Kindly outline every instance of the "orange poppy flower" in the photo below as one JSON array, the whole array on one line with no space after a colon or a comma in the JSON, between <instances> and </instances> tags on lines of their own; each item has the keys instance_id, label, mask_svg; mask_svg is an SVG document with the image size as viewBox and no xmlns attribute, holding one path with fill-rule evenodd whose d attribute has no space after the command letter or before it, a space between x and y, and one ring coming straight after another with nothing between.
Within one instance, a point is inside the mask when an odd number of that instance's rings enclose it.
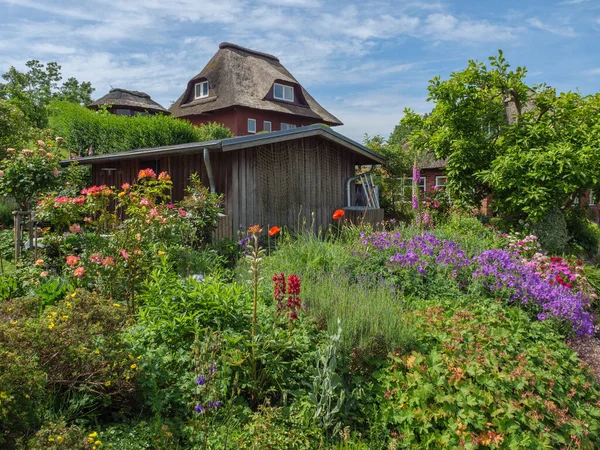
<instances>
[{"instance_id":1,"label":"orange poppy flower","mask_svg":"<svg viewBox=\"0 0 600 450\"><path fill-rule=\"evenodd\" d=\"M262 231L259 225L258 224L249 227L248 232L253 235L255 234L259 234Z\"/></svg>"},{"instance_id":2,"label":"orange poppy flower","mask_svg":"<svg viewBox=\"0 0 600 450\"><path fill-rule=\"evenodd\" d=\"M273 237L274 236L278 234L281 230L281 228L277 226L273 226L269 231L269 236Z\"/></svg>"},{"instance_id":3,"label":"orange poppy flower","mask_svg":"<svg viewBox=\"0 0 600 450\"><path fill-rule=\"evenodd\" d=\"M339 209L335 211L332 217L335 220L339 219L344 216L345 212L343 211L345 210Z\"/></svg>"}]
</instances>

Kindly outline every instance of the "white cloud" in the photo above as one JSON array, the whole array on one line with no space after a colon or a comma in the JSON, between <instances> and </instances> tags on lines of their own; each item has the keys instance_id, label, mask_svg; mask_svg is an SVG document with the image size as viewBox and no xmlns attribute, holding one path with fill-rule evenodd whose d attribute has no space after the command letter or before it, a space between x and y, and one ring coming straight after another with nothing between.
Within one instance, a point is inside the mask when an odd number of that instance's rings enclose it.
<instances>
[{"instance_id":1,"label":"white cloud","mask_svg":"<svg viewBox=\"0 0 600 450\"><path fill-rule=\"evenodd\" d=\"M583 72L585 75L594 76L599 76L600 74L600 67L596 68L594 68L583 71Z\"/></svg>"},{"instance_id":2,"label":"white cloud","mask_svg":"<svg viewBox=\"0 0 600 450\"><path fill-rule=\"evenodd\" d=\"M32 51L43 54L66 55L75 53L76 49L73 47L66 46L49 43L36 43L30 47Z\"/></svg>"},{"instance_id":3,"label":"white cloud","mask_svg":"<svg viewBox=\"0 0 600 450\"><path fill-rule=\"evenodd\" d=\"M503 41L512 40L516 38L518 30L511 27L492 24L484 20L477 21L473 20L459 20L454 15L436 13L428 16L425 21L424 33L438 40L445 41L460 41L465 43L484 42Z\"/></svg>"},{"instance_id":4,"label":"white cloud","mask_svg":"<svg viewBox=\"0 0 600 450\"><path fill-rule=\"evenodd\" d=\"M561 27L553 26L544 22L537 18L532 18L527 21L529 25L533 27L550 33L556 35L564 37L575 37L578 35L573 28L569 26L563 26Z\"/></svg>"}]
</instances>

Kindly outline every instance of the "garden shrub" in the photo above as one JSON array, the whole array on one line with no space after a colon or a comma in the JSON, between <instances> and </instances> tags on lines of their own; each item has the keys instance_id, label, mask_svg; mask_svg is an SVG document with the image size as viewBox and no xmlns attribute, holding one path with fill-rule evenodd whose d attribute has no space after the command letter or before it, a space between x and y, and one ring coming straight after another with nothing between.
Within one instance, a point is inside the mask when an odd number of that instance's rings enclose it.
<instances>
[{"instance_id":1,"label":"garden shrub","mask_svg":"<svg viewBox=\"0 0 600 450\"><path fill-rule=\"evenodd\" d=\"M600 227L595 223L589 220L582 209L570 209L567 213L566 218L568 231L571 238L571 246L577 250L577 247L581 248L586 253L591 256L595 256L598 252L598 247L600 243Z\"/></svg>"},{"instance_id":2,"label":"garden shrub","mask_svg":"<svg viewBox=\"0 0 600 450\"><path fill-rule=\"evenodd\" d=\"M58 420L47 422L38 430L32 438L27 441L27 445L22 447L21 444L17 444L17 449L38 450L60 450L64 449L75 450L98 450L102 447L103 443L97 432L88 432L83 428L77 425L73 424L68 425L63 418Z\"/></svg>"},{"instance_id":3,"label":"garden shrub","mask_svg":"<svg viewBox=\"0 0 600 450\"><path fill-rule=\"evenodd\" d=\"M553 206L540 220L533 225L534 233L539 239L542 246L545 250L552 254L561 254L565 252L569 240L569 236L564 212L557 206Z\"/></svg>"},{"instance_id":4,"label":"garden shrub","mask_svg":"<svg viewBox=\"0 0 600 450\"><path fill-rule=\"evenodd\" d=\"M0 228L10 228L14 225L14 220L13 211L17 211L18 207L15 201L10 198L6 197L0 197Z\"/></svg>"},{"instance_id":5,"label":"garden shrub","mask_svg":"<svg viewBox=\"0 0 600 450\"><path fill-rule=\"evenodd\" d=\"M13 436L15 432L27 430L35 423L34 418L43 412L45 404L50 410L59 405L62 412L70 410L81 418L87 415L99 414L104 410L125 410L132 405L132 392L139 362L136 355L131 354L122 341L121 335L126 325L126 311L122 305L79 289L54 305L44 308L39 298L31 297L0 302L0 355L4 355L0 364L0 384L4 395L10 400L0 422L0 435Z\"/></svg>"},{"instance_id":6,"label":"garden shrub","mask_svg":"<svg viewBox=\"0 0 600 450\"><path fill-rule=\"evenodd\" d=\"M433 302L409 313L422 339L422 351L392 355L388 367L379 374L381 410L391 436L397 438L400 445L415 448L475 448L481 446L496 448L554 448L575 446L592 449L600 446L600 393L589 372L546 322L531 322L519 309L504 309L500 303L475 298L457 303L455 299Z\"/></svg>"},{"instance_id":7,"label":"garden shrub","mask_svg":"<svg viewBox=\"0 0 600 450\"><path fill-rule=\"evenodd\" d=\"M231 137L230 130L217 124L203 125L196 127L188 122L165 115L144 116L138 115L131 117L121 116L102 111L96 112L79 105L64 101L52 103L51 108L50 125L64 140L69 151L77 155L87 156L89 151L98 154L110 153L134 149L173 145Z\"/></svg>"}]
</instances>

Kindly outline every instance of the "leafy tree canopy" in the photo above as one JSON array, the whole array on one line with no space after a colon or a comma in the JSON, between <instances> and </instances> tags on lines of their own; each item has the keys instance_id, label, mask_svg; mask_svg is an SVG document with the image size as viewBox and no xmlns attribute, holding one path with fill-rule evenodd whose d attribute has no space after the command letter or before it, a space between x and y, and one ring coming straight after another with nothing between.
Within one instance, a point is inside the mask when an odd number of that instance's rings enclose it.
<instances>
[{"instance_id":1,"label":"leafy tree canopy","mask_svg":"<svg viewBox=\"0 0 600 450\"><path fill-rule=\"evenodd\" d=\"M434 102L435 106L430 116L424 117L408 109L400 124L414 131L410 135L411 146L418 151L430 151L438 158L447 158L448 188L454 198L466 205L478 205L488 194L493 194L495 208L501 213L535 221L541 218L554 206L562 208L569 207L577 196L600 184L600 94L584 96L579 93L569 92L557 95L555 90L544 85L530 86L525 83L526 69L520 66L512 70L500 50L498 55L489 58L489 67L480 62L470 60L465 70L451 74L448 80L442 81L439 76L432 79L428 88L430 101Z\"/></svg>"},{"instance_id":2,"label":"leafy tree canopy","mask_svg":"<svg viewBox=\"0 0 600 450\"><path fill-rule=\"evenodd\" d=\"M48 115L47 107L51 100L56 99L81 104L91 103L91 96L93 89L90 82L80 82L72 77L59 86L62 77L60 72L61 66L55 62L50 62L45 66L37 60L31 60L26 63L27 71L21 72L13 66L1 77L7 82L0 84L0 98L9 100L21 109L31 124L39 128L47 127Z\"/></svg>"}]
</instances>

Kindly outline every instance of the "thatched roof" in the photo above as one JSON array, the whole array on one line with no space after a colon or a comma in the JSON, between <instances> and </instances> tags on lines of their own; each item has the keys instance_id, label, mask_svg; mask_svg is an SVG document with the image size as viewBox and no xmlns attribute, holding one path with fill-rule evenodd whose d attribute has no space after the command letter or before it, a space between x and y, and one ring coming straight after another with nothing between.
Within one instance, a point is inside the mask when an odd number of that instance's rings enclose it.
<instances>
[{"instance_id":1,"label":"thatched roof","mask_svg":"<svg viewBox=\"0 0 600 450\"><path fill-rule=\"evenodd\" d=\"M159 104L152 100L150 96L143 92L126 90L119 88L112 88L108 94L93 102L88 105L89 108L96 109L102 105L109 105L114 108L127 108L142 111L147 111L151 113L163 113L170 114L167 110Z\"/></svg>"},{"instance_id":2,"label":"thatched roof","mask_svg":"<svg viewBox=\"0 0 600 450\"><path fill-rule=\"evenodd\" d=\"M230 107L238 106L303 116L331 125L342 125L340 121L321 106L316 101L285 68L275 56L251 50L229 43L221 43L217 52L200 73L189 81L186 90L169 109L174 117L182 117L203 114ZM271 92L276 81L294 85L297 101L293 103L275 100ZM194 87L196 82L206 80L209 84L209 97L194 100Z\"/></svg>"},{"instance_id":3,"label":"thatched roof","mask_svg":"<svg viewBox=\"0 0 600 450\"><path fill-rule=\"evenodd\" d=\"M444 169L447 165L447 159L438 159L431 153L426 151L417 159L417 164L420 169Z\"/></svg>"}]
</instances>

